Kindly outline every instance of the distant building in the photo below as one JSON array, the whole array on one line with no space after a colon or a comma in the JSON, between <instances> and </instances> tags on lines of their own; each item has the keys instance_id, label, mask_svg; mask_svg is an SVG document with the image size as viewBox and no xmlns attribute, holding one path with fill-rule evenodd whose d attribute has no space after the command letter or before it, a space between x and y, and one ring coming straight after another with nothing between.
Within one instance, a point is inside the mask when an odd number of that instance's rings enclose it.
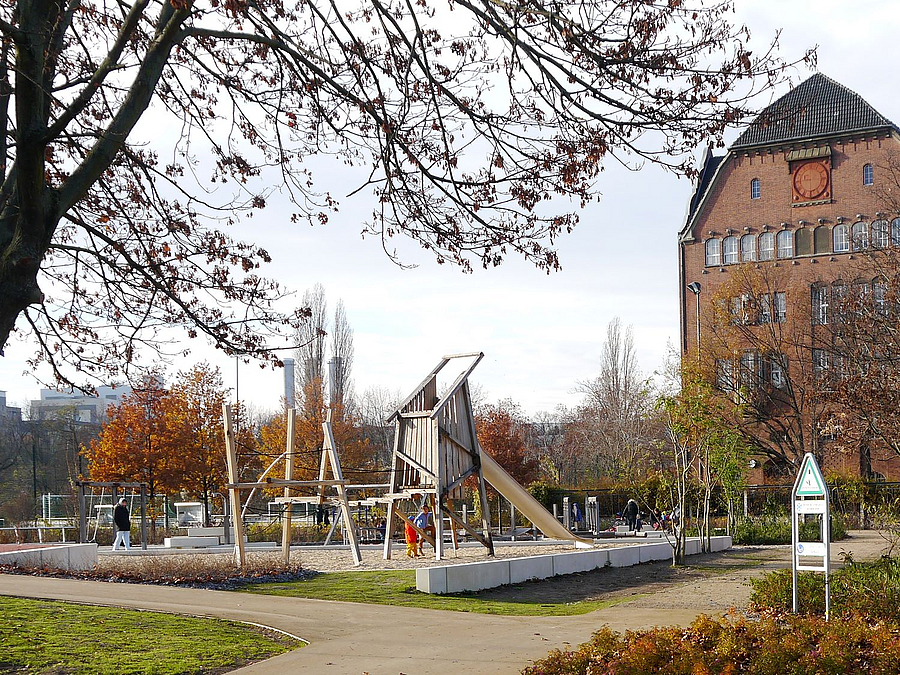
<instances>
[{"instance_id":1,"label":"distant building","mask_svg":"<svg viewBox=\"0 0 900 675\"><path fill-rule=\"evenodd\" d=\"M33 400L31 413L33 417L45 416L50 413L63 409L74 409L76 422L99 424L105 419L108 406L121 404L123 398L132 393L132 388L128 386L99 386L97 390L97 396L89 396L81 393L63 392L50 389L40 389L40 400Z\"/></svg>"},{"instance_id":2,"label":"distant building","mask_svg":"<svg viewBox=\"0 0 900 675\"><path fill-rule=\"evenodd\" d=\"M0 419L13 419L21 422L21 409L17 407L11 407L7 406L6 391L0 391Z\"/></svg>"}]
</instances>

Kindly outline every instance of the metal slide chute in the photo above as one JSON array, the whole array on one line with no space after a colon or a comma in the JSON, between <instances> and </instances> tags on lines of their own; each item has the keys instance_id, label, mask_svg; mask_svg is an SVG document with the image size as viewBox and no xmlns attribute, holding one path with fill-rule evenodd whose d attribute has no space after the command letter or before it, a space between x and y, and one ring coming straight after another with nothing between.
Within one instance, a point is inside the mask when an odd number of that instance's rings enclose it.
<instances>
[{"instance_id":1,"label":"metal slide chute","mask_svg":"<svg viewBox=\"0 0 900 675\"><path fill-rule=\"evenodd\" d=\"M578 548L589 548L593 545L592 541L575 535L566 528L511 476L486 452L479 445L482 472L485 480L489 483L519 511L523 514L547 537L574 541Z\"/></svg>"}]
</instances>

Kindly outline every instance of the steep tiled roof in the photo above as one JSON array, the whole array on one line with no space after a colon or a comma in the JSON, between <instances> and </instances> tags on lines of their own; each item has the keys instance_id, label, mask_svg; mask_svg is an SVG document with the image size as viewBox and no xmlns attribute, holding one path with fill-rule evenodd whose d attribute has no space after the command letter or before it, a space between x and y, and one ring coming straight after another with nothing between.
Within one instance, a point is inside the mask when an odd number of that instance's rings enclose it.
<instances>
[{"instance_id":1,"label":"steep tiled roof","mask_svg":"<svg viewBox=\"0 0 900 675\"><path fill-rule=\"evenodd\" d=\"M687 220L690 220L697 208L702 198L708 189L715 173L725 156L717 156L713 155L711 149L707 149L700 175L697 181L695 190L688 205Z\"/></svg>"},{"instance_id":2,"label":"steep tiled roof","mask_svg":"<svg viewBox=\"0 0 900 675\"><path fill-rule=\"evenodd\" d=\"M731 147L732 150L742 148L839 135L847 133L897 127L854 92L824 75L818 72L767 107L741 135Z\"/></svg>"}]
</instances>

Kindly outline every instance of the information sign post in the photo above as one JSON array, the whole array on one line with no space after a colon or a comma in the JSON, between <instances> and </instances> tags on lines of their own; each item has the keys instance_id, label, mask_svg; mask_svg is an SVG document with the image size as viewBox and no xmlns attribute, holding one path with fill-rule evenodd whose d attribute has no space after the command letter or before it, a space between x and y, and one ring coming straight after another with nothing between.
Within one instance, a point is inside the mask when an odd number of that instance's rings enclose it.
<instances>
[{"instance_id":1,"label":"information sign post","mask_svg":"<svg viewBox=\"0 0 900 675\"><path fill-rule=\"evenodd\" d=\"M827 487L814 456L810 453L806 453L794 484L792 492L792 560L793 612L798 613L798 571L809 571L825 573L825 592L826 620L830 620L830 505ZM812 542L800 541L800 520L811 516L820 520L820 540Z\"/></svg>"}]
</instances>

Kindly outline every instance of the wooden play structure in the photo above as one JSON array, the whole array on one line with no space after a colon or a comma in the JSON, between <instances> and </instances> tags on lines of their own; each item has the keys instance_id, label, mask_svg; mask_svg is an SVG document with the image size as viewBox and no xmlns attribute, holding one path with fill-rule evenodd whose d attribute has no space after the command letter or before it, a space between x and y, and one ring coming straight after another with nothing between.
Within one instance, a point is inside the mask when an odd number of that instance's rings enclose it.
<instances>
[{"instance_id":1,"label":"wooden play structure","mask_svg":"<svg viewBox=\"0 0 900 675\"><path fill-rule=\"evenodd\" d=\"M344 480L331 425L331 412L323 424L323 440L318 480L293 480L293 445L295 410L287 410L287 430L284 479L268 478L254 482L239 482L233 425L230 405L224 405L225 438L232 514L240 514L240 491L263 487L284 487L284 495L274 500L283 504L301 503L330 504L339 508L355 565L361 564L357 525L351 514L351 507L384 505L387 511L384 538L383 557L390 560L395 525L409 523L434 549L437 561L444 557L444 532L448 527L453 548L458 548L458 532L463 531L483 545L492 557L494 552L486 487L487 481L547 536L574 541L577 546L589 546L591 542L573 535L483 450L478 442L468 378L485 355L481 352L445 356L414 391L404 400L386 422L394 424L394 439L389 484L349 484ZM466 480L471 482L478 494L483 530L478 532L455 513L452 501L463 498ZM406 512L418 510L424 502L430 504L434 519L434 536L412 523ZM455 381L439 391L438 376L449 363L464 363ZM236 562L243 568L246 558L241 518L235 517ZM291 509L286 508L283 518L282 550L287 563L290 551ZM385 490L380 496L351 500L347 494L364 489ZM299 490L314 491L313 496L292 494Z\"/></svg>"},{"instance_id":2,"label":"wooden play structure","mask_svg":"<svg viewBox=\"0 0 900 675\"><path fill-rule=\"evenodd\" d=\"M457 530L462 529L485 546L491 556L494 552L489 527L489 511L481 458L481 450L477 439L468 378L483 357L483 352L445 356L424 380L401 404L387 421L393 422L395 431L389 489L383 500L387 507L387 522L383 558L391 558L391 537L396 519L405 523L406 519L397 508L400 501L424 498L432 503L436 536L432 538L419 529L419 533L434 547L436 560L441 560L444 552L444 518L448 518L454 547L458 547ZM463 498L464 482L471 476L476 483L481 507L483 533L477 532L455 514L452 508L452 500ZM443 394L439 395L437 387L438 374L451 362L466 359L471 361Z\"/></svg>"}]
</instances>

